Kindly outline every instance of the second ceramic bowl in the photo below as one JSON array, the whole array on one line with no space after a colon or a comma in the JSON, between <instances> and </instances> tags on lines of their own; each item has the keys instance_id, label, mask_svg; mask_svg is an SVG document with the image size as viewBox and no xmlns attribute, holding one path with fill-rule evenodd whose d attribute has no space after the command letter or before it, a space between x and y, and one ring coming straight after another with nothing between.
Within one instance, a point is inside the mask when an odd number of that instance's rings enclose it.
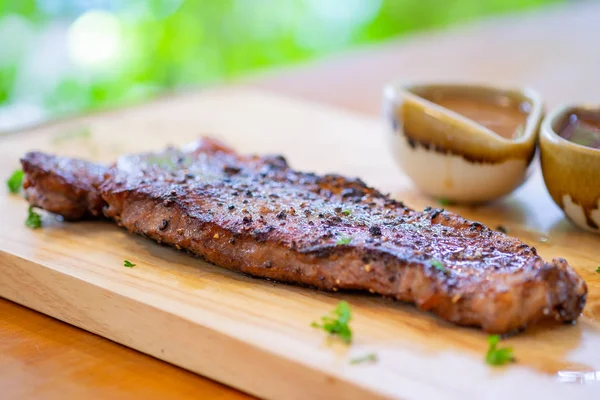
<instances>
[{"instance_id":1,"label":"second ceramic bowl","mask_svg":"<svg viewBox=\"0 0 600 400\"><path fill-rule=\"evenodd\" d=\"M541 160L542 170L547 189L555 202L565 213L570 220L583 229L600 233L600 132L600 106L582 105L572 104L559 107L549 114L543 123L540 138ZM567 130L565 136L572 136L569 140L558 133ZM582 121L584 126L576 128Z\"/></svg>"},{"instance_id":2,"label":"second ceramic bowl","mask_svg":"<svg viewBox=\"0 0 600 400\"><path fill-rule=\"evenodd\" d=\"M398 164L421 191L435 198L454 202L477 203L490 201L509 193L525 181L528 175L528 168L535 154L537 137L543 114L543 104L540 96L532 89L508 89L485 85L443 84L391 84L384 89L384 109L390 127L389 144Z\"/></svg>"}]
</instances>

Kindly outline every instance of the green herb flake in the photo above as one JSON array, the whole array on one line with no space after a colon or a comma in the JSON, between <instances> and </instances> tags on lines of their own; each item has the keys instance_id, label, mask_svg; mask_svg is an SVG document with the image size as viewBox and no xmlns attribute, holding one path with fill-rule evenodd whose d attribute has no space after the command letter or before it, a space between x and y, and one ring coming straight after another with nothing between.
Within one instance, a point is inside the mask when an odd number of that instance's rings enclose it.
<instances>
[{"instance_id":1,"label":"green herb flake","mask_svg":"<svg viewBox=\"0 0 600 400\"><path fill-rule=\"evenodd\" d=\"M490 335L488 338L489 348L486 354L486 363L493 366L501 366L508 363L515 361L512 348L499 348L497 347L500 341L500 335Z\"/></svg>"},{"instance_id":2,"label":"green herb flake","mask_svg":"<svg viewBox=\"0 0 600 400\"><path fill-rule=\"evenodd\" d=\"M347 245L351 243L352 239L353 238L347 237L339 237L336 244L339 245Z\"/></svg>"},{"instance_id":3,"label":"green herb flake","mask_svg":"<svg viewBox=\"0 0 600 400\"><path fill-rule=\"evenodd\" d=\"M42 222L41 217L39 214L34 211L33 206L28 207L28 215L26 220L25 223L26 226L32 229L36 229L41 227L42 226Z\"/></svg>"},{"instance_id":4,"label":"green herb flake","mask_svg":"<svg viewBox=\"0 0 600 400\"><path fill-rule=\"evenodd\" d=\"M595 271L596 273L600 273L600 265L598 266L597 266Z\"/></svg>"},{"instance_id":5,"label":"green herb flake","mask_svg":"<svg viewBox=\"0 0 600 400\"><path fill-rule=\"evenodd\" d=\"M334 310L328 315L321 317L322 323L313 322L310 326L321 329L333 336L337 337L345 343L349 345L352 341L352 332L349 326L349 323L351 319L351 312L349 304L345 301L340 301Z\"/></svg>"},{"instance_id":6,"label":"green herb flake","mask_svg":"<svg viewBox=\"0 0 600 400\"><path fill-rule=\"evenodd\" d=\"M124 260L124 267L132 268L133 267L137 265L135 264L134 264L127 260Z\"/></svg>"},{"instance_id":7,"label":"green herb flake","mask_svg":"<svg viewBox=\"0 0 600 400\"><path fill-rule=\"evenodd\" d=\"M350 216L352 212L351 211L350 209L345 209L342 211L342 215L343 214L347 216Z\"/></svg>"},{"instance_id":8,"label":"green herb flake","mask_svg":"<svg viewBox=\"0 0 600 400\"><path fill-rule=\"evenodd\" d=\"M447 272L447 270L445 266L441 261L433 259L432 261L431 259L431 265L436 269L442 272Z\"/></svg>"},{"instance_id":9,"label":"green herb flake","mask_svg":"<svg viewBox=\"0 0 600 400\"><path fill-rule=\"evenodd\" d=\"M15 194L19 192L22 186L23 181L24 177L24 172L21 170L15 170L7 180L6 182L9 192Z\"/></svg>"},{"instance_id":10,"label":"green herb flake","mask_svg":"<svg viewBox=\"0 0 600 400\"><path fill-rule=\"evenodd\" d=\"M453 204L453 202L452 201L445 198L440 198L439 200L438 198L438 203L442 206L448 206Z\"/></svg>"},{"instance_id":11,"label":"green herb flake","mask_svg":"<svg viewBox=\"0 0 600 400\"><path fill-rule=\"evenodd\" d=\"M350 364L353 365L359 364L367 362L377 362L378 359L376 354L374 353L370 353L363 356L355 358L350 360Z\"/></svg>"}]
</instances>

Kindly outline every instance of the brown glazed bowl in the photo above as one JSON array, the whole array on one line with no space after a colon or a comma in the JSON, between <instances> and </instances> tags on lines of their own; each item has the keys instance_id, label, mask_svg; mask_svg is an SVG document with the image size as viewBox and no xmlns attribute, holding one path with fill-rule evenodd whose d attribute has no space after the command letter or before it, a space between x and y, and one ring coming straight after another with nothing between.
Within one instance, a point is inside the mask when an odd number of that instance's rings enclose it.
<instances>
[{"instance_id":1,"label":"brown glazed bowl","mask_svg":"<svg viewBox=\"0 0 600 400\"><path fill-rule=\"evenodd\" d=\"M541 128L540 143L541 166L545 183L548 190L554 201L574 224L589 231L600 233L600 149L586 146L572 142L560 136L559 133L563 128L571 115L581 113L592 115L600 121L600 105L582 105L568 104L559 107L552 111L544 120Z\"/></svg>"},{"instance_id":2,"label":"brown glazed bowl","mask_svg":"<svg viewBox=\"0 0 600 400\"><path fill-rule=\"evenodd\" d=\"M475 84L443 83L403 84L389 84L384 91L384 110L388 126L388 144L397 164L422 192L434 198L463 203L479 203L491 201L510 193L528 178L532 159L535 153L539 129L543 116L543 106L541 96L529 88L509 88ZM437 104L432 100L440 96L456 97L486 104L525 105L530 110L524 123L511 138L502 137L484 126L458 113Z\"/></svg>"}]
</instances>

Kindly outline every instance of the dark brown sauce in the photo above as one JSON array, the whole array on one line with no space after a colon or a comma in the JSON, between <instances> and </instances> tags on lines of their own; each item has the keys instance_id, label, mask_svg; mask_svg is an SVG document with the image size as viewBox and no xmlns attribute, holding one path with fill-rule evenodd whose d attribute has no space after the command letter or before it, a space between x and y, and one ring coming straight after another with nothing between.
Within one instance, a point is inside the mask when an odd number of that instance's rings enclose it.
<instances>
[{"instance_id":1,"label":"dark brown sauce","mask_svg":"<svg viewBox=\"0 0 600 400\"><path fill-rule=\"evenodd\" d=\"M580 111L570 112L561 122L557 133L562 137L572 142L583 146L600 149L600 112Z\"/></svg>"},{"instance_id":2,"label":"dark brown sauce","mask_svg":"<svg viewBox=\"0 0 600 400\"><path fill-rule=\"evenodd\" d=\"M502 99L484 99L475 97L452 95L439 95L429 99L440 106L460 114L469 119L483 126L502 137L509 139L513 139L522 135L525 127L530 107L529 103L520 103L513 101L501 101Z\"/></svg>"}]
</instances>

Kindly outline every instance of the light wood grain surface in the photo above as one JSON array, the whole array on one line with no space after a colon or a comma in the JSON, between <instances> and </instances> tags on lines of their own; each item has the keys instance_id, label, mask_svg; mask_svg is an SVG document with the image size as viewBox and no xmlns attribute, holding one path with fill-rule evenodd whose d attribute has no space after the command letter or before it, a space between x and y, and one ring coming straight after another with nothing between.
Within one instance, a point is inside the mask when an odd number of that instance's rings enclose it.
<instances>
[{"instance_id":1,"label":"light wood grain surface","mask_svg":"<svg viewBox=\"0 0 600 400\"><path fill-rule=\"evenodd\" d=\"M367 114L379 113L380 85L391 79L435 78L440 79L474 79L527 84L540 89L550 105L566 100L600 100L596 66L600 65L595 39L600 36L599 6L591 4L512 21L463 29L449 34L428 36L397 42L347 55L261 80L260 86L297 96L338 105ZM83 392L87 398L121 398L150 397L163 398L168 394L174 398L205 397L234 399L246 397L240 393L67 325L0 299L0 385L4 398L81 398ZM556 225L570 231L553 204L546 198L541 209L549 211L550 218L546 218L544 212L528 215L529 209L522 209L521 219L541 224L542 230ZM500 210L515 212L514 200L509 200L496 206ZM504 214L500 212L495 218L501 222ZM530 233L518 230L518 235ZM591 263L595 252L588 257ZM408 203L412 195L408 192Z\"/></svg>"},{"instance_id":2,"label":"light wood grain surface","mask_svg":"<svg viewBox=\"0 0 600 400\"><path fill-rule=\"evenodd\" d=\"M590 394L600 386L560 384L556 375L565 374L592 381L600 367L600 314L600 277L594 271L599 237L570 227L554 207L544 190L539 173L508 200L483 207L452 208L468 217L492 226L502 223L511 233L534 245L547 260L559 256L566 257L589 284L588 305L577 326L541 325L506 341L515 348L519 363L499 372L483 363L488 337L478 330L459 328L409 306L370 295L327 293L251 278L219 268L126 232L106 222L62 223L46 214L43 229L31 230L23 225L27 205L20 196L0 194L0 277L0 295L143 352L259 396L269 398L354 398L359 399L440 397L455 398L502 391L503 396L543 395L548 398ZM7 175L15 166L16 158L30 148L101 161L114 160L119 154L159 149L170 143L181 145L194 140L200 133L208 133L247 153L283 153L295 168L322 173L332 171L359 177L421 210L433 201L417 193L393 163L381 121L323 106L247 89L227 89L188 95L129 110L83 118L5 138L2 143L6 157L0 160L0 174ZM349 301L354 312L352 325L356 340L351 347L329 342L309 324L332 309L341 298ZM57 142L56 138L80 127L88 127L92 136ZM348 360L375 351L378 363L354 366ZM124 258L138 264L132 269L123 268ZM179 124L175 133L171 127L174 120Z\"/></svg>"}]
</instances>

